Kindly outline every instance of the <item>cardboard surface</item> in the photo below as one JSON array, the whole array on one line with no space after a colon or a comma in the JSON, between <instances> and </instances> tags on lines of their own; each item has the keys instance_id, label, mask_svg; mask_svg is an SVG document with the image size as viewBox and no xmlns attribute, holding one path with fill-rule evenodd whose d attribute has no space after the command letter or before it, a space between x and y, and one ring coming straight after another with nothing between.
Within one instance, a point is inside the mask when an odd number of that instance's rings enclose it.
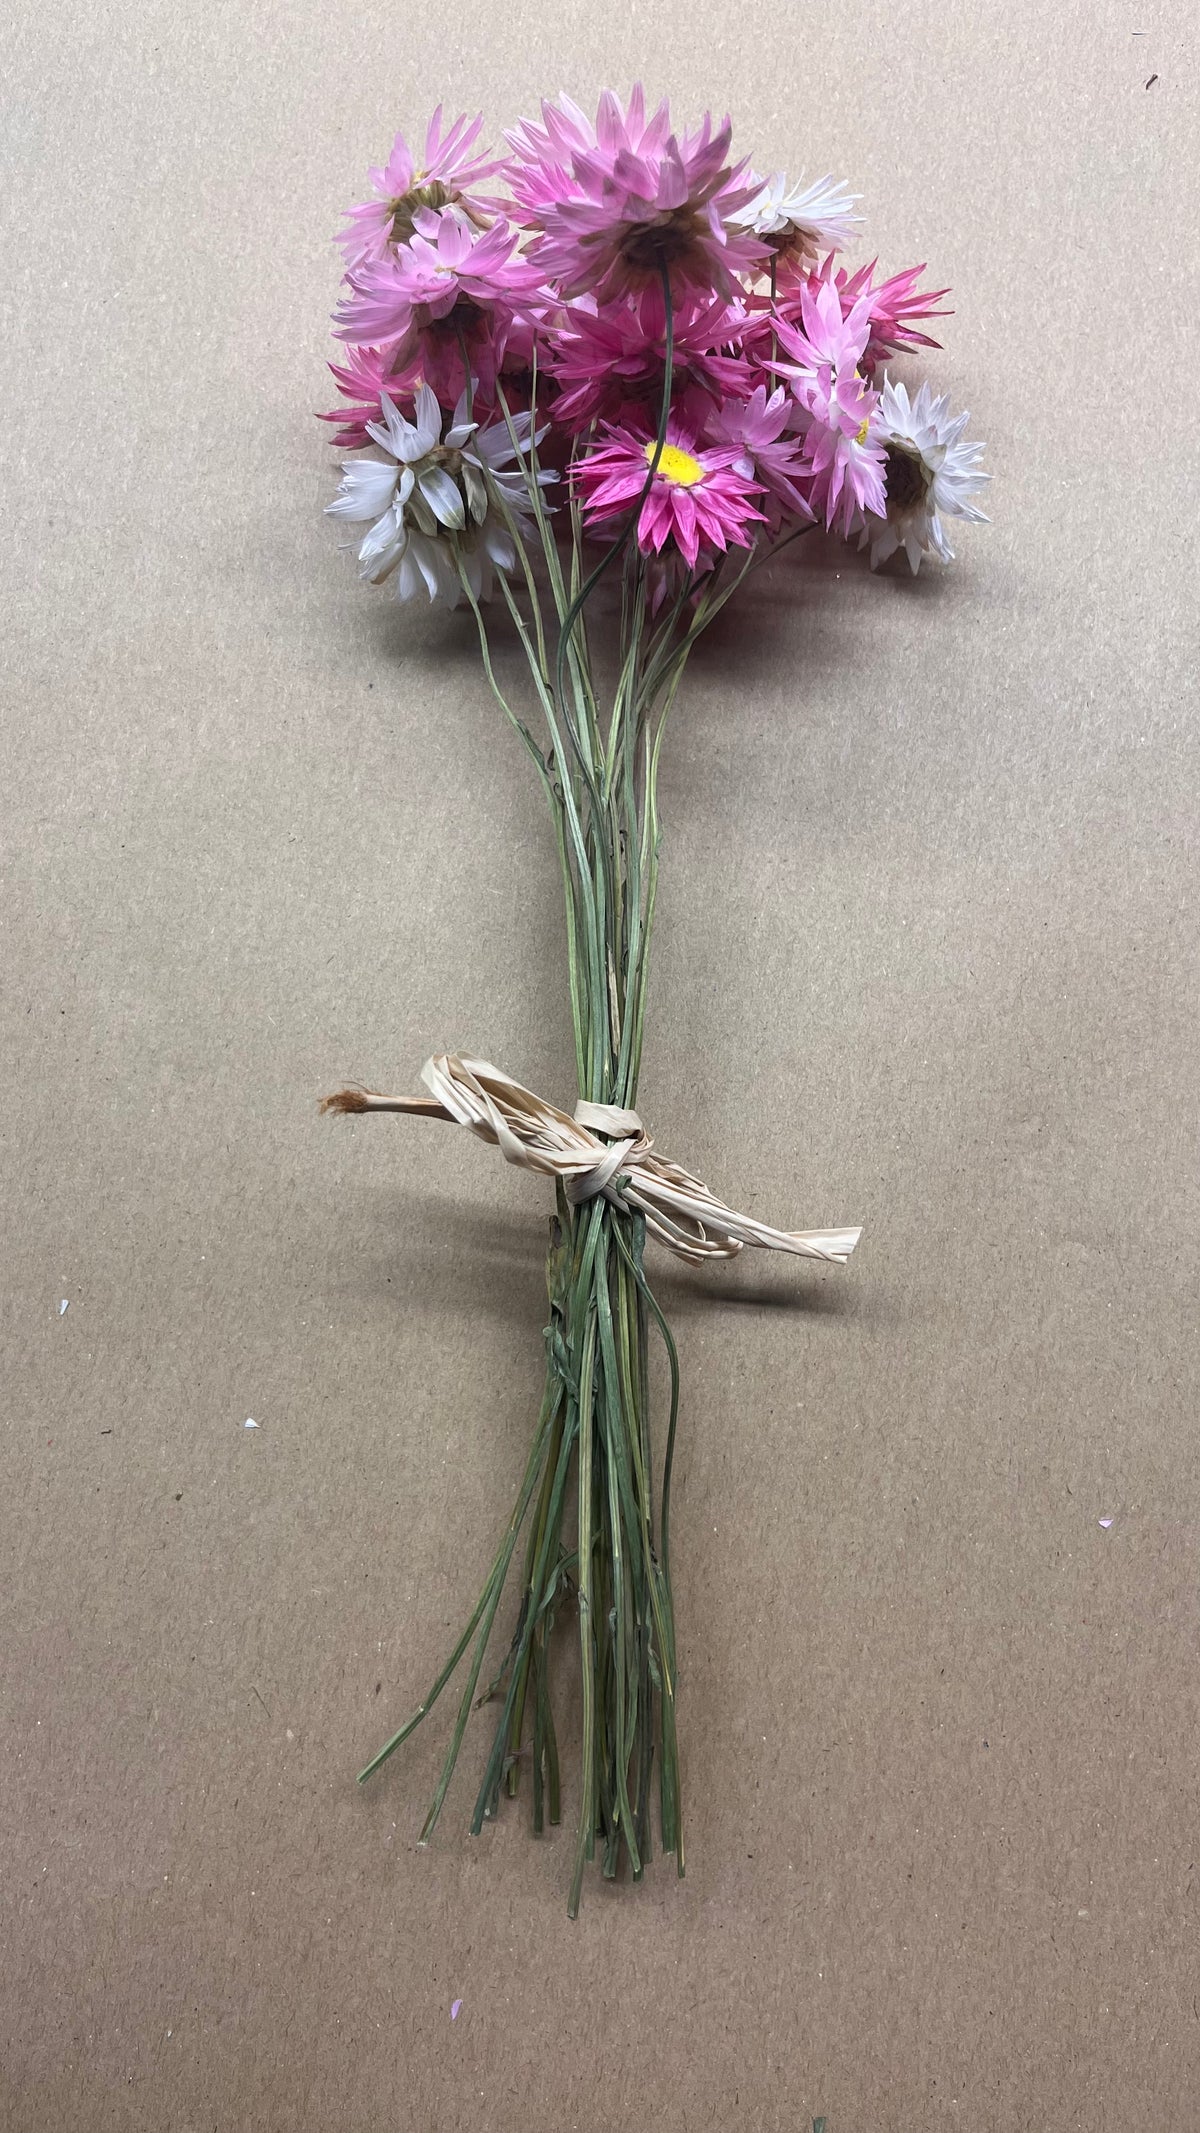
<instances>
[{"instance_id":1,"label":"cardboard surface","mask_svg":"<svg viewBox=\"0 0 1200 2133\"><path fill-rule=\"evenodd\" d=\"M1195 633L1196 23L1186 7L843 5L456 8L112 6L85 10L27 8L9 53L3 365L9 535L4 582L4 1368L1 2125L13 2133L303 2133L390 2125L446 2133L801 2128L823 2111L831 2133L1196 2127L1198 1710ZM554 857L523 758L490 705L465 621L401 609L358 586L321 511L334 465L319 427L336 220L398 124L484 104L497 127L561 85L583 100L638 71L684 112L727 103L761 166L843 173L865 197L869 244L891 268L927 258L958 306L933 369L989 441L994 527L964 534L953 571L873 580L830 548L741 604L695 665L663 768L667 841L642 1110L663 1148L769 1220L868 1225L845 1275L754 1259L726 1273L665 1275L686 1385L675 1536L690 1871L588 1892L577 1927L564 1916L571 1829L535 1844L520 1805L479 1843L465 1835L477 1745L431 1852L414 1844L446 1731L439 1717L366 1793L352 1772L424 1690L490 1559L522 1459L539 1379L544 1198L470 1140L409 1121L318 1122L313 1100L348 1075L407 1088L436 1046L481 1050L549 1096L570 1094Z\"/></svg>"}]
</instances>

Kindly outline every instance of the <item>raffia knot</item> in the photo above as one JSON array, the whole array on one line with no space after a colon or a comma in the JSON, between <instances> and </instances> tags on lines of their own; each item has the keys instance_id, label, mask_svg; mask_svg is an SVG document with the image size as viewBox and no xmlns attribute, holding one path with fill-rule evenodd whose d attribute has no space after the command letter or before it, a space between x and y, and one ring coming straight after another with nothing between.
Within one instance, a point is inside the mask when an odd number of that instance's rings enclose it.
<instances>
[{"instance_id":1,"label":"raffia knot","mask_svg":"<svg viewBox=\"0 0 1200 2133\"><path fill-rule=\"evenodd\" d=\"M325 1099L321 1109L349 1113L389 1111L431 1116L462 1124L499 1149L509 1162L562 1180L568 1201L577 1206L601 1195L616 1205L642 1213L648 1234L687 1261L734 1257L747 1245L844 1264L861 1234L859 1227L794 1233L773 1228L722 1204L703 1183L657 1154L636 1110L581 1100L570 1117L486 1062L442 1054L427 1062L421 1077L430 1093L425 1097L397 1098L349 1088Z\"/></svg>"},{"instance_id":2,"label":"raffia knot","mask_svg":"<svg viewBox=\"0 0 1200 2133\"><path fill-rule=\"evenodd\" d=\"M590 1169L571 1178L566 1187L567 1199L576 1206L602 1194L619 1202L618 1180L623 1174L632 1172L651 1150L652 1144L636 1111L581 1099L574 1108L573 1122L594 1136L603 1135L609 1144L600 1146L597 1158Z\"/></svg>"}]
</instances>

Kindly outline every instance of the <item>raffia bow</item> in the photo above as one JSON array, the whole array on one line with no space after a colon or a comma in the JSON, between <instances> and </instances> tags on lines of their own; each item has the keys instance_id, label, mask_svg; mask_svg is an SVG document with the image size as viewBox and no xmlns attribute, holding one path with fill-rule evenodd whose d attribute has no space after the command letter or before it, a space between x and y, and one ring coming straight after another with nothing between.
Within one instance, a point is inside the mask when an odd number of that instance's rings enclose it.
<instances>
[{"instance_id":1,"label":"raffia bow","mask_svg":"<svg viewBox=\"0 0 1200 2133\"><path fill-rule=\"evenodd\" d=\"M776 1229L723 1205L699 1180L657 1154L636 1111L581 1100L570 1117L520 1085L489 1063L442 1055L427 1061L421 1076L429 1095L399 1098L348 1088L323 1100L322 1109L345 1113L388 1111L425 1115L465 1125L518 1166L563 1179L568 1200L578 1205L602 1193L614 1205L642 1212L648 1233L677 1255L692 1262L735 1257L747 1244L844 1265L861 1233L860 1227L795 1233Z\"/></svg>"}]
</instances>

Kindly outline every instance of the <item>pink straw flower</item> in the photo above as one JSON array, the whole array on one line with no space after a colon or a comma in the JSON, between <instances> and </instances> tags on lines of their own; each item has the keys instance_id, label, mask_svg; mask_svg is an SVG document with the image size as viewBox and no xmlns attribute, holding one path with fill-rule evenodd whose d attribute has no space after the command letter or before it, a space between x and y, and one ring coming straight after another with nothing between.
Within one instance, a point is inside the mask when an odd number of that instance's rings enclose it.
<instances>
[{"instance_id":1,"label":"pink straw flower","mask_svg":"<svg viewBox=\"0 0 1200 2133\"><path fill-rule=\"evenodd\" d=\"M775 361L768 366L790 381L804 437L805 462L812 479L811 502L828 524L848 534L856 509L883 512L883 446L871 431L877 398L858 367L870 333L870 296L863 295L844 315L838 289L831 279L824 277L801 290L801 326L777 320L778 345L795 359L792 363Z\"/></svg>"},{"instance_id":2,"label":"pink straw flower","mask_svg":"<svg viewBox=\"0 0 1200 2133\"><path fill-rule=\"evenodd\" d=\"M452 210L417 209L410 241L383 259L361 261L347 277L349 291L335 315L336 336L357 345L397 342L402 361L424 329L448 319L461 304L474 312L514 299L530 278L512 258L518 234L502 218L482 233Z\"/></svg>"},{"instance_id":3,"label":"pink straw flower","mask_svg":"<svg viewBox=\"0 0 1200 2133\"><path fill-rule=\"evenodd\" d=\"M367 445L369 424L382 418L382 396L386 392L392 400L402 402L411 397L412 383L404 371L393 369L390 353L377 347L365 346L346 350L346 363L341 365L330 363L329 367L341 393L350 404L320 414L318 420L339 425L333 440L334 444L345 449L357 449Z\"/></svg>"},{"instance_id":4,"label":"pink straw flower","mask_svg":"<svg viewBox=\"0 0 1200 2133\"><path fill-rule=\"evenodd\" d=\"M658 555L672 539L691 570L696 569L702 545L711 550L725 551L730 543L746 547L753 541L752 526L763 522L763 513L755 507L761 485L737 471L738 452L733 448L702 445L679 421L672 419L636 529L641 550ZM575 464L575 473L589 524L608 521L633 507L643 492L655 452L656 438L633 426L608 428L606 441Z\"/></svg>"},{"instance_id":5,"label":"pink straw flower","mask_svg":"<svg viewBox=\"0 0 1200 2133\"><path fill-rule=\"evenodd\" d=\"M348 210L338 241L349 266L386 256L392 245L407 242L412 233L414 217L418 209L438 209L456 203L471 220L487 214L487 204L472 198L468 188L493 174L501 166L471 151L482 129L482 115L469 122L465 115L457 119L443 138L441 131L442 108L439 104L427 129L423 161L418 167L403 135L397 134L387 163L381 168L373 168L367 173L378 197Z\"/></svg>"},{"instance_id":6,"label":"pink straw flower","mask_svg":"<svg viewBox=\"0 0 1200 2133\"><path fill-rule=\"evenodd\" d=\"M760 239L733 226L732 217L754 195L758 181L744 182L745 164L732 168L728 160L731 132L728 120L715 130L710 116L681 140L672 132L666 103L647 121L642 86L636 85L626 111L610 90L601 95L595 126L565 97L558 107L543 102L541 126L527 120L507 135L514 153L508 169L513 214L537 233L529 256L568 299L590 291L599 299L642 288L667 272L675 289L732 297L737 273L752 271L768 255Z\"/></svg>"},{"instance_id":7,"label":"pink straw flower","mask_svg":"<svg viewBox=\"0 0 1200 2133\"><path fill-rule=\"evenodd\" d=\"M705 428L705 439L738 449L735 470L745 478L757 482L786 513L808 521L814 517L806 497L796 483L808 477L803 444L793 435L786 434L795 413L794 404L783 385L768 396L766 385L759 384L746 399L727 399L711 413Z\"/></svg>"},{"instance_id":8,"label":"pink straw flower","mask_svg":"<svg viewBox=\"0 0 1200 2133\"><path fill-rule=\"evenodd\" d=\"M616 419L625 408L642 404L653 408L656 420L665 370L665 308L660 286L650 285L632 301L598 307L588 297L568 309L564 324L553 334L550 365L561 392L554 410L556 422L579 432L596 418ZM746 365L726 352L740 337L744 316L740 307L716 299L674 316L672 382L678 394L696 389L715 400L745 388Z\"/></svg>"},{"instance_id":9,"label":"pink straw flower","mask_svg":"<svg viewBox=\"0 0 1200 2133\"><path fill-rule=\"evenodd\" d=\"M352 344L389 344L391 370L400 375L414 366L444 399L453 399L465 384L468 369L476 373L490 392L507 329L532 276L513 256L518 233L500 219L483 233L452 211L417 210L411 241L382 260L361 262L348 276L349 291L335 316L335 333Z\"/></svg>"},{"instance_id":10,"label":"pink straw flower","mask_svg":"<svg viewBox=\"0 0 1200 2133\"><path fill-rule=\"evenodd\" d=\"M916 330L914 321L950 315L949 309L940 305L948 289L918 291L916 283L925 270L924 264L900 272L872 287L871 280L876 262L872 261L850 275L842 268L834 278L845 315L866 295L871 329L862 355L863 367L869 371L893 355L921 347L938 348L941 344L932 337Z\"/></svg>"}]
</instances>

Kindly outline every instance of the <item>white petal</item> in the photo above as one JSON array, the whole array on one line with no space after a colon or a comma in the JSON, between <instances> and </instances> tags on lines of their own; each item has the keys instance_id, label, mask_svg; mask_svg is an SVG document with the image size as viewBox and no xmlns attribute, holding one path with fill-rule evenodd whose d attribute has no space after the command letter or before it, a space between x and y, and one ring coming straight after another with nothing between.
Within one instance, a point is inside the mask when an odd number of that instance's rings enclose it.
<instances>
[{"instance_id":1,"label":"white petal","mask_svg":"<svg viewBox=\"0 0 1200 2133\"><path fill-rule=\"evenodd\" d=\"M455 483L443 467L434 466L421 471L417 476L420 493L441 524L451 529L462 529L465 524L463 499Z\"/></svg>"},{"instance_id":2,"label":"white petal","mask_svg":"<svg viewBox=\"0 0 1200 2133\"><path fill-rule=\"evenodd\" d=\"M514 568L516 561L516 550L510 535L502 525L493 520L483 531L483 544L487 554L500 569L507 571Z\"/></svg>"},{"instance_id":3,"label":"white petal","mask_svg":"<svg viewBox=\"0 0 1200 2133\"><path fill-rule=\"evenodd\" d=\"M421 536L415 536L410 543L410 553L424 581L430 602L437 598L440 582L436 562L431 543Z\"/></svg>"},{"instance_id":4,"label":"white petal","mask_svg":"<svg viewBox=\"0 0 1200 2133\"><path fill-rule=\"evenodd\" d=\"M368 424L368 434L398 458L407 456L406 448L414 433L410 425L386 392L381 392L381 406L382 424Z\"/></svg>"},{"instance_id":5,"label":"white petal","mask_svg":"<svg viewBox=\"0 0 1200 2133\"><path fill-rule=\"evenodd\" d=\"M473 453L490 465L497 465L516 456L506 426L494 425L476 434L472 449ZM519 417L514 419L514 430L517 426ZM520 440L519 428L517 434Z\"/></svg>"},{"instance_id":6,"label":"white petal","mask_svg":"<svg viewBox=\"0 0 1200 2133\"><path fill-rule=\"evenodd\" d=\"M407 507L410 515L421 534L430 539L436 538L438 531L438 521L419 488L414 489L408 500Z\"/></svg>"},{"instance_id":7,"label":"white petal","mask_svg":"<svg viewBox=\"0 0 1200 2133\"><path fill-rule=\"evenodd\" d=\"M950 563L953 559L953 552L946 537L938 514L934 512L928 517L927 534L930 545L943 563Z\"/></svg>"},{"instance_id":8,"label":"white petal","mask_svg":"<svg viewBox=\"0 0 1200 2133\"><path fill-rule=\"evenodd\" d=\"M345 461L341 487L338 495L326 508L327 514L349 521L373 520L390 506L395 489L397 470L393 463L371 460Z\"/></svg>"},{"instance_id":9,"label":"white petal","mask_svg":"<svg viewBox=\"0 0 1200 2133\"><path fill-rule=\"evenodd\" d=\"M420 586L421 579L411 552L407 550L401 560L396 581L397 596L403 600L410 600L415 597Z\"/></svg>"},{"instance_id":10,"label":"white petal","mask_svg":"<svg viewBox=\"0 0 1200 2133\"><path fill-rule=\"evenodd\" d=\"M463 459L462 474L471 516L476 523L482 523L487 516L488 500L486 483L478 467L468 459Z\"/></svg>"},{"instance_id":11,"label":"white petal","mask_svg":"<svg viewBox=\"0 0 1200 2133\"><path fill-rule=\"evenodd\" d=\"M359 549L360 574L373 582L380 582L390 574L402 557L407 541L407 533L401 518L394 508L380 519L363 540Z\"/></svg>"},{"instance_id":12,"label":"white petal","mask_svg":"<svg viewBox=\"0 0 1200 2133\"><path fill-rule=\"evenodd\" d=\"M422 383L416 394L416 438L419 444L419 451L414 457L425 456L441 438L441 410L436 396L428 384Z\"/></svg>"}]
</instances>

